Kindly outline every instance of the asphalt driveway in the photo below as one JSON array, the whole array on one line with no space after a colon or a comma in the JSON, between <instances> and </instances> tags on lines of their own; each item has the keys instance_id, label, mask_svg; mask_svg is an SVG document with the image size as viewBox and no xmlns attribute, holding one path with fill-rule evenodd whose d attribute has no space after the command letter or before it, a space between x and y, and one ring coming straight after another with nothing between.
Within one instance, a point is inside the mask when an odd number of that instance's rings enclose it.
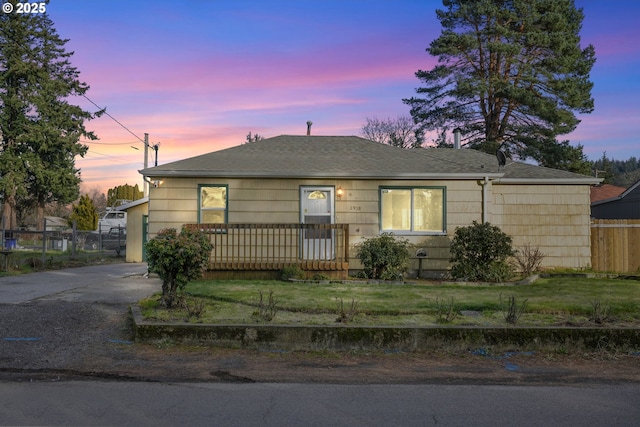
<instances>
[{"instance_id":1,"label":"asphalt driveway","mask_svg":"<svg viewBox=\"0 0 640 427\"><path fill-rule=\"evenodd\" d=\"M149 279L142 276L148 271L146 263L119 263L41 272L12 276L0 277L0 304L20 304L32 301L65 301L72 302L129 304L160 290L160 281L153 278Z\"/></svg>"}]
</instances>

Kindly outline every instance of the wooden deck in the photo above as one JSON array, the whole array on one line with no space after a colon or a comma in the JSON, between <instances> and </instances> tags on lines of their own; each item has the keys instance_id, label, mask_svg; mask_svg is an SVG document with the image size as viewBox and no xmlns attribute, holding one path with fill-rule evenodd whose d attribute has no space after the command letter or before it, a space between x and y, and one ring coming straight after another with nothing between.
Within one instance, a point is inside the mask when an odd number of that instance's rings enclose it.
<instances>
[{"instance_id":1,"label":"wooden deck","mask_svg":"<svg viewBox=\"0 0 640 427\"><path fill-rule=\"evenodd\" d=\"M349 224L185 224L188 228L201 230L209 235L213 248L209 264L209 271L235 271L239 272L280 271L285 267L297 265L303 270L311 272L333 272L341 276L347 273L349 266Z\"/></svg>"}]
</instances>

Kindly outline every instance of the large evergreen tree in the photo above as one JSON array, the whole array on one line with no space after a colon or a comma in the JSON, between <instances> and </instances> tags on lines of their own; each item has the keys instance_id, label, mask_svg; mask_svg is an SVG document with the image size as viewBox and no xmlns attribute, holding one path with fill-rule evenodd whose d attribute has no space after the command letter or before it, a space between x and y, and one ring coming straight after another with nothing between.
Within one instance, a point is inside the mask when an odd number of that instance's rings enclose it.
<instances>
[{"instance_id":1,"label":"large evergreen tree","mask_svg":"<svg viewBox=\"0 0 640 427\"><path fill-rule=\"evenodd\" d=\"M493 154L503 144L505 150L522 158L532 158L547 166L563 165L556 158L565 154L575 158L582 157L581 148L574 148L556 140L557 136L572 132L579 123L575 113L591 113L595 105L591 96L592 82L588 79L596 56L592 45L583 49L580 45L580 32L583 19L583 11L575 7L574 0L442 0L446 9L435 11L442 26L442 34L429 45L428 53L438 58L438 64L428 71L419 70L416 75L425 85L416 90L419 96L404 100L411 108L411 116L427 130L440 132L458 127L462 129L464 144Z\"/></svg>"},{"instance_id":2,"label":"large evergreen tree","mask_svg":"<svg viewBox=\"0 0 640 427\"><path fill-rule=\"evenodd\" d=\"M95 139L95 135L84 128L84 121L93 118L92 114L68 102L70 97L84 95L89 87L79 80L79 72L69 62L72 53L64 51L67 40L61 39L56 32L51 21L45 13L35 14L12 14L0 14L0 129L2 136L0 155L0 188L5 200L3 213L10 227L16 226L16 206L19 198L32 199L38 210L38 225L44 215L44 208L47 203L54 202L69 203L79 196L80 171L75 167L75 157L86 153L87 147L79 143L80 137Z\"/></svg>"}]
</instances>

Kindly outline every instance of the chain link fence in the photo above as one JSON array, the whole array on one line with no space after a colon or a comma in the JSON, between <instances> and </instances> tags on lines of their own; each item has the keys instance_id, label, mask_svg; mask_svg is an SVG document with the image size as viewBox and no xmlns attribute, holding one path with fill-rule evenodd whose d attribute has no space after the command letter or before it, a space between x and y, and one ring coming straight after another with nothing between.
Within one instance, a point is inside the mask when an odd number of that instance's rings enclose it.
<instances>
[{"instance_id":1,"label":"chain link fence","mask_svg":"<svg viewBox=\"0 0 640 427\"><path fill-rule=\"evenodd\" d=\"M52 263L54 259L60 261L80 260L108 255L122 257L126 250L126 227L114 227L104 230L100 228L96 230L78 230L74 227L66 228L47 229L47 222L45 218L44 225L44 231L21 229L5 229L3 224L0 245L1 250L0 267L7 271L11 268L19 269L26 264L34 268Z\"/></svg>"}]
</instances>

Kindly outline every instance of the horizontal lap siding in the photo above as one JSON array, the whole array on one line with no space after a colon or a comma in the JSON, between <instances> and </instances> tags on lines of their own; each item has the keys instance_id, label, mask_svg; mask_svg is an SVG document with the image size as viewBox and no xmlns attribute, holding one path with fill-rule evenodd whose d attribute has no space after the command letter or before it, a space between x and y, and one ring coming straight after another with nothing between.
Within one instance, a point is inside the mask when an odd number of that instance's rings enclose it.
<instances>
[{"instance_id":1,"label":"horizontal lap siding","mask_svg":"<svg viewBox=\"0 0 640 427\"><path fill-rule=\"evenodd\" d=\"M163 228L174 228L178 230L186 223L193 223L197 222L197 187L200 180L194 179L165 179L162 185L158 187L151 187L149 190L149 224L148 222L149 233L148 238L151 239Z\"/></svg>"},{"instance_id":2,"label":"horizontal lap siding","mask_svg":"<svg viewBox=\"0 0 640 427\"><path fill-rule=\"evenodd\" d=\"M179 229L184 223L197 223L198 186L202 184L228 185L228 217L230 223L299 223L299 189L301 185L342 187L344 194L341 199L336 198L335 209L335 223L350 224L350 258L354 268L360 268L359 262L355 259L356 245L365 238L379 235L379 186L419 187L424 186L446 187L447 196L447 234L452 235L456 227L468 225L473 221L481 221L482 197L482 188L477 181L357 180L262 179L225 179L167 178L161 187L151 188L149 230L151 239L161 228L170 227ZM418 247L428 248L429 258L422 263L425 269L446 269L449 257L449 240L447 236L408 235L404 236Z\"/></svg>"},{"instance_id":3,"label":"horizontal lap siding","mask_svg":"<svg viewBox=\"0 0 640 427\"><path fill-rule=\"evenodd\" d=\"M450 239L457 227L468 226L474 221L482 222L483 188L479 181L353 180L346 179L326 180L296 179L225 179L167 178L161 187L151 188L149 225L150 239L163 227L180 228L184 223L197 223L198 184L229 185L229 223L299 223L299 186L304 185L341 187L345 195L335 203L335 223L350 224L351 263L355 269L360 267L355 257L355 246L365 238L379 235L379 186L442 186L446 188L447 202L447 232L445 236L403 235L417 247L425 247L429 255L422 268L444 269L448 264ZM585 267L590 265L589 185L526 185L488 184L487 189L487 220L513 237L515 247L528 243L539 247L546 254L544 266Z\"/></svg>"},{"instance_id":4,"label":"horizontal lap siding","mask_svg":"<svg viewBox=\"0 0 640 427\"><path fill-rule=\"evenodd\" d=\"M515 247L529 244L533 247L538 247L545 255L542 266L553 267L584 268L591 266L590 251L590 189L588 185L497 185L493 184L492 189L493 199L491 205L490 222L498 226L506 233L511 236Z\"/></svg>"}]
</instances>

